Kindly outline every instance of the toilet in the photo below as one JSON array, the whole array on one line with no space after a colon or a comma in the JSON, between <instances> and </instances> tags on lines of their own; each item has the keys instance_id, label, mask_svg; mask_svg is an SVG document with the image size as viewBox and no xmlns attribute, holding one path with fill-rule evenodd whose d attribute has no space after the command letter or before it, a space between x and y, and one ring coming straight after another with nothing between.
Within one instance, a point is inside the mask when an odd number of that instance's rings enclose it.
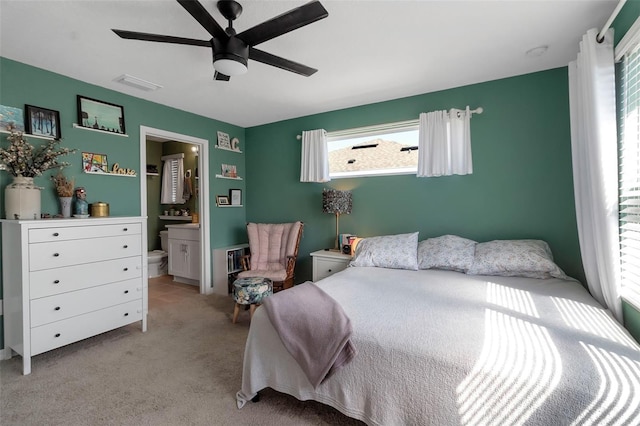
<instances>
[{"instance_id":1,"label":"toilet","mask_svg":"<svg viewBox=\"0 0 640 426\"><path fill-rule=\"evenodd\" d=\"M160 232L161 246L162 250L155 250L148 252L148 277L152 278L168 274L168 230L164 230Z\"/></svg>"}]
</instances>

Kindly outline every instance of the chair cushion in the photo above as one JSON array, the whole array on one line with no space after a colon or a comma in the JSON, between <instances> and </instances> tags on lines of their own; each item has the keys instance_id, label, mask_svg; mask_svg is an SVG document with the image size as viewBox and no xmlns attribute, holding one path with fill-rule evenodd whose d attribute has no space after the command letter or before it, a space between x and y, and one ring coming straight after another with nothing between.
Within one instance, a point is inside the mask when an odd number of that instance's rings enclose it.
<instances>
[{"instance_id":1,"label":"chair cushion","mask_svg":"<svg viewBox=\"0 0 640 426\"><path fill-rule=\"evenodd\" d=\"M253 269L248 271L243 271L238 274L238 278L257 277L264 277L276 282L283 281L287 278L285 269L273 270L257 270Z\"/></svg>"},{"instance_id":2,"label":"chair cushion","mask_svg":"<svg viewBox=\"0 0 640 426\"><path fill-rule=\"evenodd\" d=\"M248 223L247 229L251 254L251 267L252 275L256 276L258 271L268 271L272 273L286 269L287 257L295 254L298 238L298 234L302 225L300 221L292 223L273 224L255 223Z\"/></svg>"}]
</instances>

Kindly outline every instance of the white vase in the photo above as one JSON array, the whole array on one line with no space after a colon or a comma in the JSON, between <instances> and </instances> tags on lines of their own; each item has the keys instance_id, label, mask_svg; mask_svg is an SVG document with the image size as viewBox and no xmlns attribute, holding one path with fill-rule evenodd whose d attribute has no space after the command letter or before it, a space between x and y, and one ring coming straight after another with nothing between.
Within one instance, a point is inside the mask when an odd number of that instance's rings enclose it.
<instances>
[{"instance_id":1,"label":"white vase","mask_svg":"<svg viewBox=\"0 0 640 426\"><path fill-rule=\"evenodd\" d=\"M59 197L61 212L61 213L64 218L68 218L71 217L71 213L72 197Z\"/></svg>"},{"instance_id":2,"label":"white vase","mask_svg":"<svg viewBox=\"0 0 640 426\"><path fill-rule=\"evenodd\" d=\"M32 177L15 176L13 181L5 189L5 203L6 219L16 219L27 220L40 219L41 211L41 188L36 186Z\"/></svg>"}]
</instances>

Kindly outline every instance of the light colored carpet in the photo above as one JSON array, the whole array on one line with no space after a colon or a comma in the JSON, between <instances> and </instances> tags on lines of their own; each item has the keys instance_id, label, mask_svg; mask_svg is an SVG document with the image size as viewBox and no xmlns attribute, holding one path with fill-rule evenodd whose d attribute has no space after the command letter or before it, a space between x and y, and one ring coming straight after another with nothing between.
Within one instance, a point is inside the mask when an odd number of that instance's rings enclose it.
<instances>
[{"instance_id":1,"label":"light colored carpet","mask_svg":"<svg viewBox=\"0 0 640 426\"><path fill-rule=\"evenodd\" d=\"M249 311L241 311L239 323L231 324L233 301L230 297L199 295L195 289L170 283L161 278L150 280L148 331L143 334L138 323L39 355L32 359L32 373L26 377L21 374L22 360L19 356L0 362L0 424L4 426L15 425L327 425L363 425L358 421L348 418L332 408L312 401L304 402L269 389L262 391L260 403L250 403L241 410L236 408L235 393L240 389L243 352L249 325Z\"/></svg>"}]
</instances>

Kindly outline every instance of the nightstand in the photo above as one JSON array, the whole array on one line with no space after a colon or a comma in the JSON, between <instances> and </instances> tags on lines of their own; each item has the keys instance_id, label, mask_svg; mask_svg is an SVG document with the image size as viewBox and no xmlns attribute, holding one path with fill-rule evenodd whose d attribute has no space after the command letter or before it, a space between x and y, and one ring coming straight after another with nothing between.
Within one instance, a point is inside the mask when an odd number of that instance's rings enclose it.
<instances>
[{"instance_id":1,"label":"nightstand","mask_svg":"<svg viewBox=\"0 0 640 426\"><path fill-rule=\"evenodd\" d=\"M325 250L319 250L311 253L313 260L313 281L315 282L327 277L337 272L344 270L348 265L352 258L352 256L338 252Z\"/></svg>"}]
</instances>

